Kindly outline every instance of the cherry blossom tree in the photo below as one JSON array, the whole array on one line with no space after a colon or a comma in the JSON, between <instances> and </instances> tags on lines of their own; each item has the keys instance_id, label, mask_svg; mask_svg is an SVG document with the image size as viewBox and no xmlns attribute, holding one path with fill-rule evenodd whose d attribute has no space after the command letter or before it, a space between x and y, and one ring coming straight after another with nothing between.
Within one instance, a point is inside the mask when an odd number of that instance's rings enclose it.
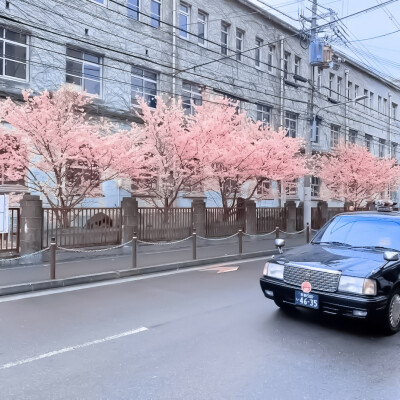
<instances>
[{"instance_id":1,"label":"cherry blossom tree","mask_svg":"<svg viewBox=\"0 0 400 400\"><path fill-rule=\"evenodd\" d=\"M285 130L275 131L268 126L263 126L262 122L254 122L246 116L245 112L238 111L235 105L226 100L219 99L217 103L213 101L204 102L202 106L197 106L193 118L190 123L190 129L196 132L196 136L200 138L201 157L207 179L205 181L205 189L216 191L221 199L225 218L233 212L240 198L248 199L252 198L261 184L266 180L273 180L290 181L303 175L306 170L305 158L301 153L302 144L301 140L287 137Z\"/></svg>"},{"instance_id":2,"label":"cherry blossom tree","mask_svg":"<svg viewBox=\"0 0 400 400\"><path fill-rule=\"evenodd\" d=\"M135 111L143 122L142 126L133 122L131 130L126 137L124 152L137 154L131 165L136 167L127 173L136 187L136 191L145 195L144 200L151 205L163 211L166 221L168 217L168 210L172 207L178 196L199 184L203 179L203 169L200 162L197 132L188 128L188 120L180 102L174 100L164 101L161 97L157 97L156 108L151 108L143 99L138 98L139 111Z\"/></svg>"},{"instance_id":3,"label":"cherry blossom tree","mask_svg":"<svg viewBox=\"0 0 400 400\"><path fill-rule=\"evenodd\" d=\"M101 183L116 177L119 173L115 159L122 156L118 148L121 134L113 134L111 125L103 121L96 120L96 122L87 115L86 109L93 101L84 93L78 93L65 86L54 92L45 91L39 95L33 97L29 91L23 91L23 103L17 103L9 98L2 103L0 114L1 119L12 126L12 132L18 139L27 151L16 162L17 171L20 164L24 164L27 175L26 185L30 190L41 193L46 199L50 206L56 210L63 210L64 216L85 198L99 196ZM6 163L13 161L15 153L13 151Z\"/></svg>"},{"instance_id":4,"label":"cherry blossom tree","mask_svg":"<svg viewBox=\"0 0 400 400\"><path fill-rule=\"evenodd\" d=\"M341 199L351 203L356 208L360 208L365 202L373 200L379 197L382 192L386 192L399 183L400 173L400 167L396 165L396 160L387 158L378 158L371 154L366 148L353 144L346 144L341 143L329 154L323 155L316 160L316 169L315 174L319 176L326 188L330 198Z\"/></svg>"}]
</instances>

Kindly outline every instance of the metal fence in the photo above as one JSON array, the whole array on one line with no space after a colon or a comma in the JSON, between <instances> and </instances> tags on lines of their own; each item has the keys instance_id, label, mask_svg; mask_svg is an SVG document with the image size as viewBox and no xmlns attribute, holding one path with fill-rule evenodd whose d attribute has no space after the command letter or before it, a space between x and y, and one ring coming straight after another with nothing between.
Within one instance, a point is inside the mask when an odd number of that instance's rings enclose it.
<instances>
[{"instance_id":1,"label":"metal fence","mask_svg":"<svg viewBox=\"0 0 400 400\"><path fill-rule=\"evenodd\" d=\"M121 208L93 208L55 209L45 208L43 211L42 247L45 248L49 246L52 237L56 238L57 245L65 247L72 247L119 244L121 240L122 223L121 218Z\"/></svg>"},{"instance_id":2,"label":"metal fence","mask_svg":"<svg viewBox=\"0 0 400 400\"><path fill-rule=\"evenodd\" d=\"M228 236L236 233L241 226L245 229L244 223L245 223L244 213L244 209L235 207L225 213L223 208L211 207L213 208L206 208L206 235L210 237Z\"/></svg>"},{"instance_id":3,"label":"metal fence","mask_svg":"<svg viewBox=\"0 0 400 400\"><path fill-rule=\"evenodd\" d=\"M284 208L261 208L256 208L257 233L267 233L273 231L278 225L281 230L286 230L287 226L286 209Z\"/></svg>"},{"instance_id":4,"label":"metal fence","mask_svg":"<svg viewBox=\"0 0 400 400\"><path fill-rule=\"evenodd\" d=\"M9 220L8 233L0 233L0 252L19 251L20 243L20 208L9 208Z\"/></svg>"},{"instance_id":5,"label":"metal fence","mask_svg":"<svg viewBox=\"0 0 400 400\"><path fill-rule=\"evenodd\" d=\"M167 210L152 208L141 207L138 209L139 213L138 237L142 240L171 240L182 239L190 236L192 232L193 216L192 208L172 208Z\"/></svg>"}]
</instances>

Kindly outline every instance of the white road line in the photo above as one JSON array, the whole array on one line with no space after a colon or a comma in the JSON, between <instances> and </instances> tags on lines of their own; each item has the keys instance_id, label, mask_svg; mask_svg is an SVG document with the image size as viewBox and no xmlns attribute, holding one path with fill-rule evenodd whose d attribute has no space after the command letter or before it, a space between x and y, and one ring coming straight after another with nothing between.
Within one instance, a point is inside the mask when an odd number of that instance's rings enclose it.
<instances>
[{"instance_id":1,"label":"white road line","mask_svg":"<svg viewBox=\"0 0 400 400\"><path fill-rule=\"evenodd\" d=\"M124 332L114 335L77 345L63 348L59 350L46 353L33 357L5 364L0 366L0 370L7 369L25 364L31 363L39 360L52 357L61 354L73 351L91 346L118 339L124 337L136 334L147 330L149 329L145 327L141 327L137 329Z\"/></svg>"},{"instance_id":2,"label":"white road line","mask_svg":"<svg viewBox=\"0 0 400 400\"><path fill-rule=\"evenodd\" d=\"M134 277L117 279L100 282L67 287L27 293L0 297L0 303L2 303L36 297L40 297L68 292L83 290L112 285L128 283L134 281L142 280L189 272L197 271L205 268L204 264L203 266L188 268L170 271L157 273L142 275ZM208 267L219 266L226 266L234 264L243 264L262 260L264 261L271 256L268 256L243 260L237 261L239 260L224 263L212 264ZM260 275L262 270L260 269Z\"/></svg>"}]
</instances>

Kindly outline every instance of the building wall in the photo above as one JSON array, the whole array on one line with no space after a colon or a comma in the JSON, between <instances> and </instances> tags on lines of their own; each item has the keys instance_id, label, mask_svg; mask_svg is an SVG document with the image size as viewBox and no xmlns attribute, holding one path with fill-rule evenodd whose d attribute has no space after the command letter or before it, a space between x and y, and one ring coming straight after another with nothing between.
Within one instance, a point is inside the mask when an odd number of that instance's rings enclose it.
<instances>
[{"instance_id":1,"label":"building wall","mask_svg":"<svg viewBox=\"0 0 400 400\"><path fill-rule=\"evenodd\" d=\"M102 64L101 96L95 100L97 113L117 121L123 126L127 126L131 109L131 66L144 67L157 73L158 94L168 96L181 96L183 81L201 86L204 101L223 94L240 99L240 106L256 119L258 105L271 107L270 122L275 128L285 125L286 112L297 115L296 135L304 137L311 128L310 115L324 107L332 106L317 113L321 118L318 143L313 144L314 150L329 151L331 143L331 124L338 125L341 139L349 138L349 130L357 131L357 143L365 143L365 134L372 136L371 152L379 155L379 139L385 140L385 155L390 154L390 142L399 142L400 125L398 121L389 120L389 116L377 112L378 96L396 104L400 104L400 92L399 88L369 72L350 60L336 63L337 70L323 69L321 87L317 88L317 73L308 63L308 49L303 48L294 28L243 0L194 0L184 3L189 11L189 26L187 38L183 38L179 29L173 27L173 0L161 0L161 28L151 26L151 0L140 0L139 21L128 17L127 0L102 0L77 0L72 0L67 3L60 0L46 0L39 2L32 0L13 0L7 10L4 2L0 4L0 25L29 34L28 80L24 82L0 77L0 92L4 95L15 94L27 87L38 93L45 89L54 90L66 81L66 47L84 50L101 56ZM365 89L374 94L373 103L354 105L334 105L328 98L341 102L346 101L346 70L352 86L352 98L355 85L359 86L359 96L363 95ZM121 197L130 194L112 181L103 185L104 199L90 200L91 204L115 205ZM207 30L205 44L199 43L198 30L199 11L207 16ZM221 55L221 22L228 24L228 56ZM238 28L243 34L243 46L244 52L240 61L236 60L236 34ZM306 78L308 83L294 80L295 56L301 59L299 75ZM285 52L290 53L287 80L281 68ZM262 41L259 66L256 65L256 39ZM336 91L337 76L342 78L342 92L339 96ZM268 66L269 45L274 46L272 66ZM209 192L206 199L210 206L219 202ZM261 201L260 205L276 205L277 201L272 198ZM191 199L179 199L177 206L189 205ZM179 21L179 1L176 2L176 26ZM301 179L296 200L302 200ZM329 77L333 73L333 88L329 91ZM310 107L313 95L314 109Z\"/></svg>"}]
</instances>

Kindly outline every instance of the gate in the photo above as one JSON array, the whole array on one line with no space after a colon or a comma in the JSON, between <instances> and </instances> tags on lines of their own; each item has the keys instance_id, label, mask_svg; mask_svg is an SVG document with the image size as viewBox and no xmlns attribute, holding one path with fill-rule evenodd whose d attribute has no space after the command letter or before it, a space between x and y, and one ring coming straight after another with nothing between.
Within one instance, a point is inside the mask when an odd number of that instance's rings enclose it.
<instances>
[{"instance_id":1,"label":"gate","mask_svg":"<svg viewBox=\"0 0 400 400\"><path fill-rule=\"evenodd\" d=\"M52 237L56 238L56 242L59 246L68 247L76 247L120 244L121 240L122 225L121 220L121 208L83 208L65 209L59 208L55 209L47 208L43 208L43 227L42 248L49 247Z\"/></svg>"},{"instance_id":2,"label":"gate","mask_svg":"<svg viewBox=\"0 0 400 400\"><path fill-rule=\"evenodd\" d=\"M286 231L286 223L287 219L286 214L286 208L273 208L261 207L256 209L257 215L256 213L257 225L257 233L268 233L273 231L278 226L282 230Z\"/></svg>"},{"instance_id":3,"label":"gate","mask_svg":"<svg viewBox=\"0 0 400 400\"><path fill-rule=\"evenodd\" d=\"M8 233L0 233L0 252L7 252L14 251L19 252L20 242L20 208L9 208L9 222Z\"/></svg>"}]
</instances>

